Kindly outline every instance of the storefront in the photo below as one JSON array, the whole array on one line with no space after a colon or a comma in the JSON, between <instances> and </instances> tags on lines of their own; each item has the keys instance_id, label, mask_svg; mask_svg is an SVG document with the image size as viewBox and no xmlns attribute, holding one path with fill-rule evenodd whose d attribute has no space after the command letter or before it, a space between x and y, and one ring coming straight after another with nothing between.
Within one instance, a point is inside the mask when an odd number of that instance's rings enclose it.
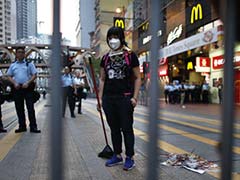
<instances>
[{"instance_id":1,"label":"storefront","mask_svg":"<svg viewBox=\"0 0 240 180\"><path fill-rule=\"evenodd\" d=\"M172 75L173 79L182 78L191 82L196 82L203 81L203 76L209 81L210 64L210 60L208 56L209 52L207 46L217 41L218 39L218 33L217 28L212 28L207 31L194 35L190 37L177 42L165 47L165 48L160 49L159 54L160 58L164 58L168 57L169 70ZM192 51L200 51L193 55ZM202 53L204 47L206 47L205 53ZM177 72L180 75L176 75Z\"/></svg>"},{"instance_id":2,"label":"storefront","mask_svg":"<svg viewBox=\"0 0 240 180\"><path fill-rule=\"evenodd\" d=\"M211 63L211 77L210 81L211 85L212 102L214 103L218 103L219 101L217 85L219 81L219 80L223 79L223 68L225 61L224 57L223 53L224 54L223 50L220 50L210 53ZM233 60L234 64L235 77L234 78L234 88L235 98L234 96L235 102L236 104L240 105L240 51L237 50L236 52Z\"/></svg>"}]
</instances>

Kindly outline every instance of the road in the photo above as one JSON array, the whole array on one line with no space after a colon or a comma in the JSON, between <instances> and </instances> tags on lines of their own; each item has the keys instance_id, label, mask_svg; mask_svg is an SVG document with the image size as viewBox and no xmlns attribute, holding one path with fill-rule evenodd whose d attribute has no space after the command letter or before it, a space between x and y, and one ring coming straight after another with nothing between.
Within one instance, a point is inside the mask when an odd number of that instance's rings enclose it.
<instances>
[{"instance_id":1,"label":"road","mask_svg":"<svg viewBox=\"0 0 240 180\"><path fill-rule=\"evenodd\" d=\"M159 152L156 156L159 161L159 171L160 175L159 179L193 179L206 180L219 179L220 165L220 154L216 147L220 139L221 127L221 109L219 105L186 105L185 110L178 105L172 105L161 103L160 102L159 118L155 120L158 122L159 132L158 144ZM105 160L99 158L95 158L97 153L104 147L104 140L98 112L96 110L96 99L83 100L83 115L77 115L76 119L66 117L64 127L66 151L65 158L65 179L144 179L146 174L147 148L149 140L147 132L149 123L148 111L147 107L138 105L134 113L134 118L135 147L136 153L135 158L136 164L136 168L127 174L119 169L121 167L106 168L104 165ZM48 179L49 165L49 146L48 138L49 132L48 113L51 109L47 100L42 100L36 104L36 112L39 126L42 130L42 134L32 134L28 132L15 135L14 130L17 126L17 120L13 103L7 103L3 105L3 122L9 132L5 134L0 134L0 173L4 179ZM184 154L192 154L197 155L206 160L218 165L218 167L204 173L200 174L187 170L178 166L164 166L160 164L168 159L169 153ZM235 125L234 140L233 174L234 180L240 179L240 121L237 114L237 121ZM110 133L108 126L106 124L108 137Z\"/></svg>"}]
</instances>

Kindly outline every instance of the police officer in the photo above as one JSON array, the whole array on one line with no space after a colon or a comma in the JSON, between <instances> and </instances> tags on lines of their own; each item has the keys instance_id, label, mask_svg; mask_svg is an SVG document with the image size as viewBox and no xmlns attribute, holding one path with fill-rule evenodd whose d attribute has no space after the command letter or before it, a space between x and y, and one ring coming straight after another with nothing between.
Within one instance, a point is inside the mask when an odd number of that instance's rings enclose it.
<instances>
[{"instance_id":1,"label":"police officer","mask_svg":"<svg viewBox=\"0 0 240 180\"><path fill-rule=\"evenodd\" d=\"M209 94L209 90L210 88L207 82L205 80L204 83L202 85L202 99L203 103L208 104L209 102L209 97L208 99Z\"/></svg>"},{"instance_id":2,"label":"police officer","mask_svg":"<svg viewBox=\"0 0 240 180\"><path fill-rule=\"evenodd\" d=\"M19 128L15 130L15 133L18 133L27 131L25 114L24 105L24 101L26 102L26 106L28 111L28 116L30 123L30 132L35 133L39 133L41 132L37 127L33 98L34 82L37 76L37 70L34 64L25 60L25 48L23 47L19 47L17 48L16 49L16 61L11 64L7 72L7 74L14 87L13 91L13 95L15 103L15 106L18 118L19 126Z\"/></svg>"},{"instance_id":3,"label":"police officer","mask_svg":"<svg viewBox=\"0 0 240 180\"><path fill-rule=\"evenodd\" d=\"M63 112L62 117L65 117L66 101L68 100L69 107L72 119L73 118L75 118L74 109L75 105L74 94L74 89L73 78L71 74L70 73L70 68L67 66L65 66L64 69L64 74L62 76L62 87L63 97L62 114Z\"/></svg>"},{"instance_id":4,"label":"police officer","mask_svg":"<svg viewBox=\"0 0 240 180\"><path fill-rule=\"evenodd\" d=\"M2 117L1 106L1 102L0 105L0 133L8 132L6 131L8 130L4 129L2 121ZM3 75L1 69L0 71L0 79Z\"/></svg>"}]
</instances>

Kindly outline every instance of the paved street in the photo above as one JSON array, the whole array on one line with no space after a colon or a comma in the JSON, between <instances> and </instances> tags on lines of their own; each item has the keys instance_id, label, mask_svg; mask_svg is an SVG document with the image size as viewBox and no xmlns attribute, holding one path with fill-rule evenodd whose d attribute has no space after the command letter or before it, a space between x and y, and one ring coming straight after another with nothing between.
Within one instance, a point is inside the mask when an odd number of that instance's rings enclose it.
<instances>
[{"instance_id":1,"label":"paved street","mask_svg":"<svg viewBox=\"0 0 240 180\"><path fill-rule=\"evenodd\" d=\"M64 174L65 179L72 180L78 180L97 179L102 180L119 179L145 179L146 170L148 138L147 132L148 124L148 117L147 108L139 105L135 111L134 131L136 136L135 148L136 152L135 158L136 164L136 168L128 172L122 170L122 166L110 167L104 167L105 160L97 157L97 154L104 148L105 143L100 120L96 107L96 99L89 99L83 101L83 114L74 119L67 113L64 122L64 135L65 151ZM189 105L184 109L177 105L161 104L160 110L159 125L159 132L160 132L158 144L159 150L159 168L160 175L159 179L168 180L193 180L208 180L219 179L219 168L205 173L201 175L190 171L180 167L164 166L160 164L167 159L167 153L174 153L180 154L185 153L192 153L201 156L204 160L212 161L220 166L220 158L216 146L220 138L221 126L219 121L221 109L219 105L203 105L199 104ZM3 105L3 124L8 130L7 134L0 133L0 180L24 180L28 179L35 180L43 180L48 179L49 167L49 111L52 109L47 100L42 100L36 104L36 110L38 125L42 132L41 134L34 134L27 132L15 135L14 130L17 126L16 116L13 103L7 103ZM235 180L240 179L240 131L239 108L237 108L237 115L238 119L235 125L234 160L234 171L233 175ZM109 129L106 124L108 137L110 133Z\"/></svg>"}]
</instances>

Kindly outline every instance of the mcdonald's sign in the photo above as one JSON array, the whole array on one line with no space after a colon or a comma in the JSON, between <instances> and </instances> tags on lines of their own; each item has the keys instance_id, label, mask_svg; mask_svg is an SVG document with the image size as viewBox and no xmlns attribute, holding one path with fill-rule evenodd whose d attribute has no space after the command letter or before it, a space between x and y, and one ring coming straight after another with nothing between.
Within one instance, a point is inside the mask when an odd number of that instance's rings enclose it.
<instances>
[{"instance_id":1,"label":"mcdonald's sign","mask_svg":"<svg viewBox=\"0 0 240 180\"><path fill-rule=\"evenodd\" d=\"M191 24L195 23L193 22L199 20L203 18L203 14L202 5L198 3L197 5L192 7L191 14L191 22L190 20Z\"/></svg>"},{"instance_id":2,"label":"mcdonald's sign","mask_svg":"<svg viewBox=\"0 0 240 180\"><path fill-rule=\"evenodd\" d=\"M194 31L200 27L205 25L211 22L215 19L215 16L212 17L212 11L211 4L207 2L209 1L207 0L194 0L194 3L189 6L188 5L185 9L185 15L186 27L185 31L188 32L186 33Z\"/></svg>"},{"instance_id":3,"label":"mcdonald's sign","mask_svg":"<svg viewBox=\"0 0 240 180\"><path fill-rule=\"evenodd\" d=\"M125 29L125 19L123 18L118 17L114 17L113 19L113 23L115 27L119 27L123 29L124 31Z\"/></svg>"}]
</instances>

